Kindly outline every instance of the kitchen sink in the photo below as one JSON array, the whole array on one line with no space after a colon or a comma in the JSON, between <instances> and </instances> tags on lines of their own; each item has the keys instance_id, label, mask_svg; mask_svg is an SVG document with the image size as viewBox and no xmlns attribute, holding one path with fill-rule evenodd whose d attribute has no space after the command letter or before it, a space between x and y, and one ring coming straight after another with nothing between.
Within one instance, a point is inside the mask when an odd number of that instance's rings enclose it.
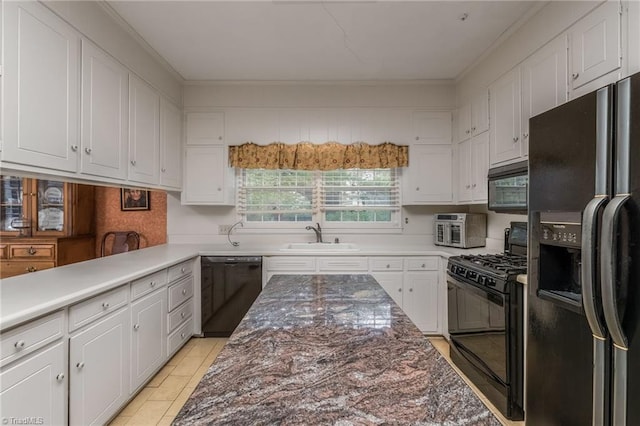
<instances>
[{"instance_id":1,"label":"kitchen sink","mask_svg":"<svg viewBox=\"0 0 640 426\"><path fill-rule=\"evenodd\" d=\"M353 252L360 251L360 249L356 244L350 243L334 243L328 242L324 243L311 242L307 243L291 243L287 244L279 250L292 252L297 251L301 252L312 251L322 251L347 252Z\"/></svg>"}]
</instances>

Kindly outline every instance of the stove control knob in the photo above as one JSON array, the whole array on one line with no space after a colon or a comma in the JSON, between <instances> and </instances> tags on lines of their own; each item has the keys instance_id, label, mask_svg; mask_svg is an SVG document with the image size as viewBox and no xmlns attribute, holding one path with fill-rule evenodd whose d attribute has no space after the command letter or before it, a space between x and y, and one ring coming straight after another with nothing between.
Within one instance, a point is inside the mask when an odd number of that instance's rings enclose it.
<instances>
[{"instance_id":1,"label":"stove control knob","mask_svg":"<svg viewBox=\"0 0 640 426\"><path fill-rule=\"evenodd\" d=\"M495 279L491 278L488 278L487 281L489 286L494 287L496 286L496 282Z\"/></svg>"},{"instance_id":2,"label":"stove control knob","mask_svg":"<svg viewBox=\"0 0 640 426\"><path fill-rule=\"evenodd\" d=\"M486 276L480 276L478 281L479 281L480 284L485 285L487 280Z\"/></svg>"}]
</instances>

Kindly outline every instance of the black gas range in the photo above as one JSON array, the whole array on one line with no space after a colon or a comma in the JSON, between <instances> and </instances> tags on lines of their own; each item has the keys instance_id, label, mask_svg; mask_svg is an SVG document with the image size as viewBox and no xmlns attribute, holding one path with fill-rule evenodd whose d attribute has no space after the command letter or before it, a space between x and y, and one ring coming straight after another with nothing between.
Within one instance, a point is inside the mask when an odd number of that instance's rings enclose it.
<instances>
[{"instance_id":1,"label":"black gas range","mask_svg":"<svg viewBox=\"0 0 640 426\"><path fill-rule=\"evenodd\" d=\"M527 272L527 224L523 222L512 222L505 243L505 253L499 254L464 255L450 257L447 267L448 305L448 325L451 359L465 374L509 420L523 420L523 327L524 295L522 284L517 282L517 276Z\"/></svg>"}]
</instances>

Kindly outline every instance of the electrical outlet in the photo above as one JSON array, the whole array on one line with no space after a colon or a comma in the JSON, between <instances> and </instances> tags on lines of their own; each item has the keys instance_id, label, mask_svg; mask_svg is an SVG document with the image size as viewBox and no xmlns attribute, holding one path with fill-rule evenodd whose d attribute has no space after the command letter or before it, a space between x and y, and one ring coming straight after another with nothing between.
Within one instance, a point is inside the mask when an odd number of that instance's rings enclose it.
<instances>
[{"instance_id":1,"label":"electrical outlet","mask_svg":"<svg viewBox=\"0 0 640 426\"><path fill-rule=\"evenodd\" d=\"M230 229L232 225L219 225L218 228L218 234L220 235L224 235L228 234Z\"/></svg>"}]
</instances>

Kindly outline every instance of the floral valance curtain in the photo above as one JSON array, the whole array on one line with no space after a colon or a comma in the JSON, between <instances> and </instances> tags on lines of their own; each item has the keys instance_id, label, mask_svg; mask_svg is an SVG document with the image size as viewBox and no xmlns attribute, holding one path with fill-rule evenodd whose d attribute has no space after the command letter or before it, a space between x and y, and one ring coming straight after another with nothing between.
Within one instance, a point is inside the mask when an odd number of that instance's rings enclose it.
<instances>
[{"instance_id":1,"label":"floral valance curtain","mask_svg":"<svg viewBox=\"0 0 640 426\"><path fill-rule=\"evenodd\" d=\"M378 145L372 145L361 143L347 145L331 142L323 144L313 144L304 142L292 145L281 143L274 143L267 145L258 145L250 142L241 145L229 147L229 161L231 166L248 169L282 169L305 170L329 170L358 168L362 169L408 167L408 146L400 146L388 142Z\"/></svg>"}]
</instances>

